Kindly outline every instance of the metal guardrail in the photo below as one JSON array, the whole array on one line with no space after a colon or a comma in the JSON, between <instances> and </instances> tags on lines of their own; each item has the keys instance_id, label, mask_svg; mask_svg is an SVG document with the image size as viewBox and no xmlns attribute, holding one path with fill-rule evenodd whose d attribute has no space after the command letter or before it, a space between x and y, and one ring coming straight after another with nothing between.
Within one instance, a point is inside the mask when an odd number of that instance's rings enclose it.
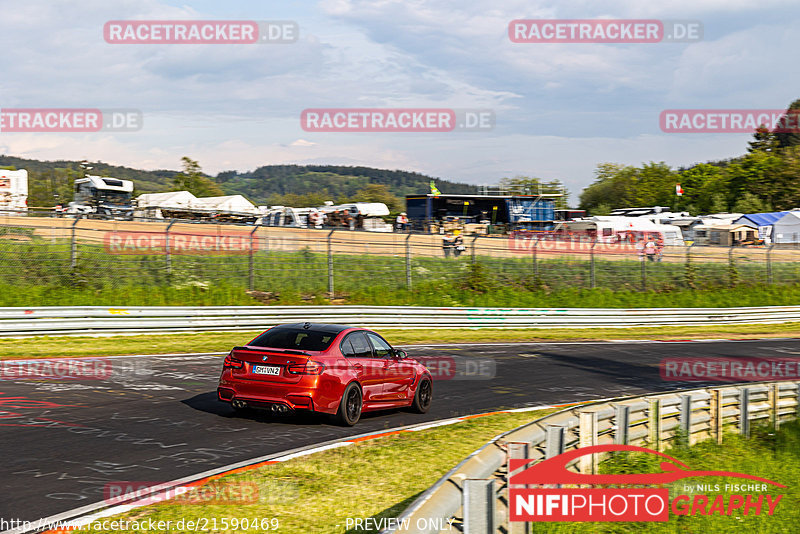
<instances>
[{"instance_id":1,"label":"metal guardrail","mask_svg":"<svg viewBox=\"0 0 800 534\"><path fill-rule=\"evenodd\" d=\"M531 308L479 308L343 306L125 307L91 307L16 307L0 308L0 336L184 332L262 330L276 324L294 322L336 323L384 329L401 328L415 329L456 328L539 328L548 327L571 328L654 326L669 325L684 326L699 325L773 323L800 321L800 306L732 308L672 308L606 309L584 308L549 309Z\"/></svg>"},{"instance_id":2,"label":"metal guardrail","mask_svg":"<svg viewBox=\"0 0 800 534\"><path fill-rule=\"evenodd\" d=\"M800 382L787 381L695 389L663 394L622 398L569 408L539 419L498 436L465 459L413 502L398 519L398 523L407 525L401 530L392 528L384 530L381 534L431 534L449 531L448 520L453 520L460 530L474 534L485 534L527 532L524 523L508 523L508 458L527 458L539 461L582 447L610 444L629 444L664 450L670 442L680 438L692 444L709 438L721 443L726 432L734 431L748 437L752 423L762 422L776 429L783 423L800 417ZM568 467L580 473L597 473L600 455L585 455ZM481 513L463 513L466 501ZM494 499L488 503L485 491L487 487Z\"/></svg>"}]
</instances>

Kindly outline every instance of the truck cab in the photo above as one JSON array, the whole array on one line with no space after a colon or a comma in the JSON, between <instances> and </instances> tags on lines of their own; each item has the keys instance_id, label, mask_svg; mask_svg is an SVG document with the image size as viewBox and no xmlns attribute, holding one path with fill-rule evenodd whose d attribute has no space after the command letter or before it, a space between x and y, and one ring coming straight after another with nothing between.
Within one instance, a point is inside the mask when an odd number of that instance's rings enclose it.
<instances>
[{"instance_id":1,"label":"truck cab","mask_svg":"<svg viewBox=\"0 0 800 534\"><path fill-rule=\"evenodd\" d=\"M67 213L73 215L99 216L105 218L131 218L133 213L132 195L133 191L133 182L128 180L88 175L75 180L74 200L68 204Z\"/></svg>"}]
</instances>

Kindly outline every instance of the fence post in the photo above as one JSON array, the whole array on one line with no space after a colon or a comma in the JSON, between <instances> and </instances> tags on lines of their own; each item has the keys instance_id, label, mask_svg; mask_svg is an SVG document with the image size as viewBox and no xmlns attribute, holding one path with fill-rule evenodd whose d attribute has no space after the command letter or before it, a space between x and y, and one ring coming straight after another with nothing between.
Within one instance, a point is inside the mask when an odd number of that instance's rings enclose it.
<instances>
[{"instance_id":1,"label":"fence post","mask_svg":"<svg viewBox=\"0 0 800 534\"><path fill-rule=\"evenodd\" d=\"M583 448L597 445L598 429L598 423L597 412L593 411L587 411L579 413L579 446ZM579 472L583 474L591 473L596 474L598 470L598 457L594 454L589 455L584 455L579 458Z\"/></svg>"},{"instance_id":2,"label":"fence post","mask_svg":"<svg viewBox=\"0 0 800 534\"><path fill-rule=\"evenodd\" d=\"M592 244L590 250L590 288L595 288L596 286L595 263L594 249L597 243L597 239L596 236Z\"/></svg>"},{"instance_id":3,"label":"fence post","mask_svg":"<svg viewBox=\"0 0 800 534\"><path fill-rule=\"evenodd\" d=\"M734 246L730 245L729 249L728 258L729 285L732 287L738 284L738 274L736 270L735 261L733 255Z\"/></svg>"},{"instance_id":4,"label":"fence post","mask_svg":"<svg viewBox=\"0 0 800 534\"><path fill-rule=\"evenodd\" d=\"M615 443L620 444L627 445L629 440L630 410L630 406L626 405L618 405L614 407L616 412L615 421L616 425L615 436Z\"/></svg>"},{"instance_id":5,"label":"fence post","mask_svg":"<svg viewBox=\"0 0 800 534\"><path fill-rule=\"evenodd\" d=\"M646 267L645 256L643 253L640 258L641 264L641 273L642 291L646 291L647 287L646 272Z\"/></svg>"},{"instance_id":6,"label":"fence post","mask_svg":"<svg viewBox=\"0 0 800 534\"><path fill-rule=\"evenodd\" d=\"M496 533L495 508L496 504L495 479L465 479L463 483L463 534L492 534Z\"/></svg>"},{"instance_id":7,"label":"fence post","mask_svg":"<svg viewBox=\"0 0 800 534\"><path fill-rule=\"evenodd\" d=\"M250 291L254 291L254 235L259 227L255 226L251 232L249 236L249 276L248 282Z\"/></svg>"},{"instance_id":8,"label":"fence post","mask_svg":"<svg viewBox=\"0 0 800 534\"><path fill-rule=\"evenodd\" d=\"M535 280L538 280L539 276L538 262L537 255L537 251L539 243L541 237L537 235L533 248L533 260L534 276Z\"/></svg>"},{"instance_id":9,"label":"fence post","mask_svg":"<svg viewBox=\"0 0 800 534\"><path fill-rule=\"evenodd\" d=\"M406 284L409 291L412 287L412 283L411 260L411 254L410 239L413 234L409 233L405 241L405 260L406 280Z\"/></svg>"},{"instance_id":10,"label":"fence post","mask_svg":"<svg viewBox=\"0 0 800 534\"><path fill-rule=\"evenodd\" d=\"M692 264L691 253L692 247L696 244L693 240L686 249L684 282L685 281L687 287L694 289L696 285L695 274L695 268Z\"/></svg>"},{"instance_id":11,"label":"fence post","mask_svg":"<svg viewBox=\"0 0 800 534\"><path fill-rule=\"evenodd\" d=\"M771 253L774 246L774 242L767 247L766 252L767 281L768 284L771 285L773 284L773 275L771 257Z\"/></svg>"},{"instance_id":12,"label":"fence post","mask_svg":"<svg viewBox=\"0 0 800 534\"><path fill-rule=\"evenodd\" d=\"M750 411L749 406L750 402L750 389L745 387L740 389L739 426L740 433L745 437L750 437L750 424L749 415Z\"/></svg>"},{"instance_id":13,"label":"fence post","mask_svg":"<svg viewBox=\"0 0 800 534\"><path fill-rule=\"evenodd\" d=\"M71 269L75 270L77 262L77 251L76 230L76 226L81 219L80 215L76 215L76 219L71 228L71 253L70 255Z\"/></svg>"},{"instance_id":14,"label":"fence post","mask_svg":"<svg viewBox=\"0 0 800 534\"><path fill-rule=\"evenodd\" d=\"M167 274L172 275L171 249L170 240L170 230L173 225L177 222L174 218L169 223L165 231L165 257Z\"/></svg>"},{"instance_id":15,"label":"fence post","mask_svg":"<svg viewBox=\"0 0 800 534\"><path fill-rule=\"evenodd\" d=\"M327 237L327 248L328 270L328 291L330 298L334 298L334 270L332 250L332 237L335 231L336 230L331 230Z\"/></svg>"},{"instance_id":16,"label":"fence post","mask_svg":"<svg viewBox=\"0 0 800 534\"><path fill-rule=\"evenodd\" d=\"M480 235L476 234L473 239L471 246L471 262L474 263L476 262L476 243Z\"/></svg>"}]
</instances>

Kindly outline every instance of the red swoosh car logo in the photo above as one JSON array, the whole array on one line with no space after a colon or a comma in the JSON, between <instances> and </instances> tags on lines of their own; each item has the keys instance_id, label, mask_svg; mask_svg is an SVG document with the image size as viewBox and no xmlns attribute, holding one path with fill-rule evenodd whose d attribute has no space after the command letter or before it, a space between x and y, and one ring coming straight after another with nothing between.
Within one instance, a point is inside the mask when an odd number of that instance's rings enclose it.
<instances>
[{"instance_id":1,"label":"red swoosh car logo","mask_svg":"<svg viewBox=\"0 0 800 534\"><path fill-rule=\"evenodd\" d=\"M705 476L735 477L766 483L783 488L787 487L768 479L742 473L723 471L693 471L685 464L663 453L646 448L628 445L596 445L566 452L552 458L539 462L523 471L510 477L510 484L632 484L636 485L647 484L667 484L685 478ZM660 468L664 471L659 473L625 474L584 474L568 471L567 465L581 456L614 451L625 451L640 452L657 455L667 460L661 463ZM522 466L531 462L531 460L512 460L510 467L512 472Z\"/></svg>"}]
</instances>

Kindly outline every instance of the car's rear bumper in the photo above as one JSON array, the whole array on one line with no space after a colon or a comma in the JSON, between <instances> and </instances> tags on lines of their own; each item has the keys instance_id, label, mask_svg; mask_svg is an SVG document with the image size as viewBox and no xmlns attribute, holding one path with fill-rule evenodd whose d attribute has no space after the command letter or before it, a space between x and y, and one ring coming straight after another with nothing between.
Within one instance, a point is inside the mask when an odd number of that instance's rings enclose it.
<instances>
[{"instance_id":1,"label":"car's rear bumper","mask_svg":"<svg viewBox=\"0 0 800 534\"><path fill-rule=\"evenodd\" d=\"M295 384L265 383L260 381L244 380L221 380L217 390L219 400L225 402L244 404L248 407L260 409L267 409L283 413L298 411L314 411L328 413L335 413L336 399L324 396L319 389L316 378L308 377Z\"/></svg>"}]
</instances>

